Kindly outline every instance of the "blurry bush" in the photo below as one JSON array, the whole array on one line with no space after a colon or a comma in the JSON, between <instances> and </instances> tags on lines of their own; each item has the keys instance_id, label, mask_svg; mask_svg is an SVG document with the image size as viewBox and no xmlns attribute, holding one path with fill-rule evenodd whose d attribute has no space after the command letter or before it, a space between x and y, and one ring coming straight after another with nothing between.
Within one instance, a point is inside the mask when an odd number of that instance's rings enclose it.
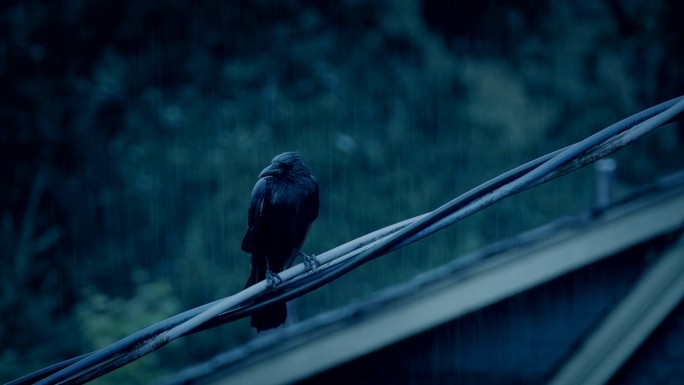
<instances>
[{"instance_id":1,"label":"blurry bush","mask_svg":"<svg viewBox=\"0 0 684 385\"><path fill-rule=\"evenodd\" d=\"M90 351L100 349L143 328L181 312L183 308L173 293L173 289L168 283L161 281L148 282L143 272L137 272L134 276L136 291L131 299L111 298L93 287L89 287L83 290L83 301L75 308L78 330L85 342L84 346ZM118 370L97 381L102 384L143 383L149 383L163 375L178 362L177 357L183 355L179 345L173 344L160 354L148 356Z\"/></svg>"}]
</instances>

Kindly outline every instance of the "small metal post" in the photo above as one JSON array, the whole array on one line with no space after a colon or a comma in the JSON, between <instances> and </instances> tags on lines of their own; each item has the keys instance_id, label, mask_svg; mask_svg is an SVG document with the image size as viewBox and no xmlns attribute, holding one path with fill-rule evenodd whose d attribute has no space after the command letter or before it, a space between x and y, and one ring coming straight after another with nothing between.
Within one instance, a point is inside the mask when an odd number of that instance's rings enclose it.
<instances>
[{"instance_id":1,"label":"small metal post","mask_svg":"<svg viewBox=\"0 0 684 385\"><path fill-rule=\"evenodd\" d=\"M605 159L601 159L596 162L594 167L595 173L595 207L601 209L610 205L613 200L614 186L615 172L617 165L616 161L610 157Z\"/></svg>"}]
</instances>

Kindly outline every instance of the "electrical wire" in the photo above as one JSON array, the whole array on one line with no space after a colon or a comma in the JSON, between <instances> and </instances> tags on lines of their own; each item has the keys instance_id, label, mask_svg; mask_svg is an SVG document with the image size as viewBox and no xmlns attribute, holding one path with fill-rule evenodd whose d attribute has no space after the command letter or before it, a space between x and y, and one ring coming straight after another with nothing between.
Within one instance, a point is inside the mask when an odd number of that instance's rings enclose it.
<instances>
[{"instance_id":1,"label":"electrical wire","mask_svg":"<svg viewBox=\"0 0 684 385\"><path fill-rule=\"evenodd\" d=\"M153 351L180 337L247 317L255 311L276 302L288 301L321 287L373 259L410 244L465 218L505 198L554 179L611 153L673 119L684 111L684 95L657 105L618 122L575 144L543 156L503 174L471 190L431 212L392 225L346 243L318 256L321 265L316 272L309 272L302 263L280 273L282 284L276 289L269 289L263 281L234 295L185 312L155 324L100 350L49 367L12 381L6 385L35 384L81 384L101 376Z\"/></svg>"}]
</instances>

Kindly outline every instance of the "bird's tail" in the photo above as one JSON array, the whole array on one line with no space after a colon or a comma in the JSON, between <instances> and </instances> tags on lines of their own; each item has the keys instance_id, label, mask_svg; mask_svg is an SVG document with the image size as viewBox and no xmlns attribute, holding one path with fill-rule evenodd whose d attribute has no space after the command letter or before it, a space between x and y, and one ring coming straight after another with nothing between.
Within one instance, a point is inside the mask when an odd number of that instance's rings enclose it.
<instances>
[{"instance_id":1,"label":"bird's tail","mask_svg":"<svg viewBox=\"0 0 684 385\"><path fill-rule=\"evenodd\" d=\"M285 301L267 306L253 313L250 324L253 327L259 332L275 328L285 323L287 316L287 309ZM264 279L257 269L253 269L245 285L245 288L252 286L259 281Z\"/></svg>"},{"instance_id":2,"label":"bird's tail","mask_svg":"<svg viewBox=\"0 0 684 385\"><path fill-rule=\"evenodd\" d=\"M255 328L259 332L270 329L276 328L284 323L287 317L287 308L285 302L278 302L280 303L275 303L257 311L252 315L250 325Z\"/></svg>"}]
</instances>

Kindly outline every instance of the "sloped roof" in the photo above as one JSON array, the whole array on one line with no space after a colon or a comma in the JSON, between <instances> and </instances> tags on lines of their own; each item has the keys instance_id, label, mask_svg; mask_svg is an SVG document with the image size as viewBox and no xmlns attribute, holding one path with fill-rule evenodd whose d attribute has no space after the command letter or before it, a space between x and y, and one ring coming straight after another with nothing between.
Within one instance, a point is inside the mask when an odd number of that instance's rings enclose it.
<instances>
[{"instance_id":1,"label":"sloped roof","mask_svg":"<svg viewBox=\"0 0 684 385\"><path fill-rule=\"evenodd\" d=\"M684 225L684 172L664 179L605 209L581 216L565 218L501 242L495 243L434 270L417 276L406 282L383 291L365 301L344 307L256 338L247 344L180 372L161 384L202 384L206 383L255 384L277 384L297 381L406 338L592 263L663 234L676 231ZM577 371L598 359L591 352L570 357L568 365L556 380L558 384L571 383ZM619 323L624 316L598 330L589 342L598 344L611 339L610 330L626 331L628 327ZM678 302L681 294L678 286L670 296L670 302L661 306L661 313ZM673 264L659 268L674 275L677 283L677 263L684 258L672 257ZM644 294L637 292L626 308L638 306ZM632 309L634 318L643 313ZM649 279L663 281L657 274ZM613 365L623 361L612 359ZM659 321L653 317L649 322Z\"/></svg>"}]
</instances>

